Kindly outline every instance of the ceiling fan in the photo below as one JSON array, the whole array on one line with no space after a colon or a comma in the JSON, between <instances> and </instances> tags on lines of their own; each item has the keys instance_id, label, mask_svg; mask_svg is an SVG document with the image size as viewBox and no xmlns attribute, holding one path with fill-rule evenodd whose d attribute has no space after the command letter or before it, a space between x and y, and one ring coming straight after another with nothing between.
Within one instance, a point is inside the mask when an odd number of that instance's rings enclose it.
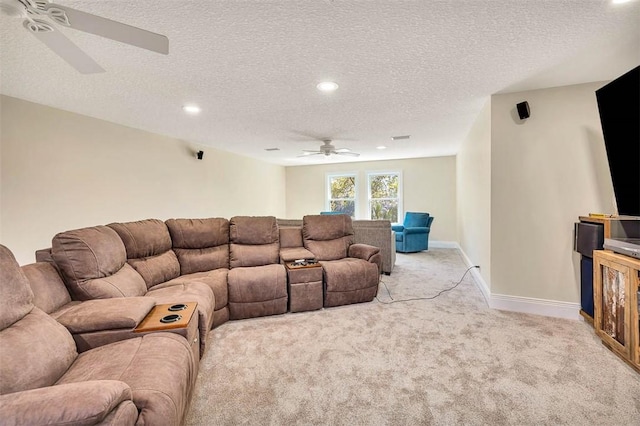
<instances>
[{"instance_id":1,"label":"ceiling fan","mask_svg":"<svg viewBox=\"0 0 640 426\"><path fill-rule=\"evenodd\" d=\"M303 154L297 156L299 157L303 157L315 155L322 155L329 156L333 154L338 155L343 155L357 157L361 154L353 152L346 148L342 148L336 149L334 145L332 145L332 140L323 140L323 145L320 146L319 150L303 150Z\"/></svg>"},{"instance_id":2,"label":"ceiling fan","mask_svg":"<svg viewBox=\"0 0 640 426\"><path fill-rule=\"evenodd\" d=\"M168 54L169 42L166 36L154 33L135 27L85 12L52 3L47 0L0 0L0 12L11 17L24 18L23 25L34 36L81 73L86 74L104 72L104 69L65 36L50 22L41 18L47 18L54 23L78 30L164 54Z\"/></svg>"}]
</instances>

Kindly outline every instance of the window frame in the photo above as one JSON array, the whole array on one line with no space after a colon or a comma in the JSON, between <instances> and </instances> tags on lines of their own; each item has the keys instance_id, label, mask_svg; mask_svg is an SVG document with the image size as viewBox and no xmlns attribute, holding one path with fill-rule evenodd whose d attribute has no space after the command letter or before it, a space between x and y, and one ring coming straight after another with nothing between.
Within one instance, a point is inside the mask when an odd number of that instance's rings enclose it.
<instances>
[{"instance_id":1,"label":"window frame","mask_svg":"<svg viewBox=\"0 0 640 426\"><path fill-rule=\"evenodd\" d=\"M372 220L371 214L372 200L397 200L398 206L398 213L397 221L391 223L394 224L402 223L404 215L403 206L403 175L402 170L383 170L379 171L366 171L367 179L367 219ZM398 175L398 189L397 198L372 198L371 189L371 180L373 176L378 176L381 175Z\"/></svg>"},{"instance_id":2,"label":"window frame","mask_svg":"<svg viewBox=\"0 0 640 426\"><path fill-rule=\"evenodd\" d=\"M359 205L358 201L359 193L359 180L357 172L332 172L330 173L326 173L325 178L325 211L331 211L331 201L338 200L353 200L354 204L354 214L351 219L357 218L359 213ZM333 199L331 196L331 179L338 177L353 177L355 186L354 198L339 198Z\"/></svg>"}]
</instances>

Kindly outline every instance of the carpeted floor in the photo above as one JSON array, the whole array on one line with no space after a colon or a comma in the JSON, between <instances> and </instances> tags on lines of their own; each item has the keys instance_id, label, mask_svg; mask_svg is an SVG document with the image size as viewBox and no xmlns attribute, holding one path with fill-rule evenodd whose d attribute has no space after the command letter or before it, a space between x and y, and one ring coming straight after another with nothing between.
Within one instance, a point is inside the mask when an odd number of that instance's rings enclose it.
<instances>
[{"instance_id":1,"label":"carpeted floor","mask_svg":"<svg viewBox=\"0 0 640 426\"><path fill-rule=\"evenodd\" d=\"M230 322L212 332L209 349L202 360L196 389L186 423L190 425L430 425L640 425L640 376L603 346L589 325L583 322L490 310L468 273L458 287L434 299L390 304L380 303L391 301L384 286L380 285L378 301L317 311ZM431 249L427 252L399 256L392 275L382 277L395 300L434 295L459 281L466 269L458 251L453 249Z\"/></svg>"}]
</instances>

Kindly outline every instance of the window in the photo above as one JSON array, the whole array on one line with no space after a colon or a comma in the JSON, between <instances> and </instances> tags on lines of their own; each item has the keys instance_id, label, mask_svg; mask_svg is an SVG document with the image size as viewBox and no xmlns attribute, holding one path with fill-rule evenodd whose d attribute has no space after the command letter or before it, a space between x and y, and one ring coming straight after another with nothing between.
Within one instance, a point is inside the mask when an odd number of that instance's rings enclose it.
<instances>
[{"instance_id":1,"label":"window","mask_svg":"<svg viewBox=\"0 0 640 426\"><path fill-rule=\"evenodd\" d=\"M402 179L401 172L373 172L368 174L369 202L369 219L385 219L389 220L393 223L398 223L402 210L401 187Z\"/></svg>"},{"instance_id":2,"label":"window","mask_svg":"<svg viewBox=\"0 0 640 426\"><path fill-rule=\"evenodd\" d=\"M327 206L327 210L334 212L339 212L355 218L356 198L356 174L343 174L341 175L327 175L328 201Z\"/></svg>"}]
</instances>

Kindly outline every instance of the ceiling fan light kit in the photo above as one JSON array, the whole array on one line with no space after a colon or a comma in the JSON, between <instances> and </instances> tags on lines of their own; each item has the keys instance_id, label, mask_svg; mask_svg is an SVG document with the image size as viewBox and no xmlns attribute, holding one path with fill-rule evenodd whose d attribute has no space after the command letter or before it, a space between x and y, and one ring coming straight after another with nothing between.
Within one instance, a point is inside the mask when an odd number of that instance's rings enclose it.
<instances>
[{"instance_id":1,"label":"ceiling fan light kit","mask_svg":"<svg viewBox=\"0 0 640 426\"><path fill-rule=\"evenodd\" d=\"M332 140L323 140L323 145L320 146L319 150L303 150L302 154L298 155L298 157L305 157L315 155L323 155L328 158L331 155L339 155L357 157L361 154L353 152L349 149L345 148L340 148L336 149L334 145L332 145Z\"/></svg>"},{"instance_id":2,"label":"ceiling fan light kit","mask_svg":"<svg viewBox=\"0 0 640 426\"><path fill-rule=\"evenodd\" d=\"M155 33L115 21L67 7L51 3L47 0L0 0L0 12L11 17L24 18L23 26L27 30L64 60L81 73L86 74L104 72L104 69L51 24L41 18L47 18L56 24L153 51L164 54L168 54L169 42L166 36Z\"/></svg>"}]
</instances>

